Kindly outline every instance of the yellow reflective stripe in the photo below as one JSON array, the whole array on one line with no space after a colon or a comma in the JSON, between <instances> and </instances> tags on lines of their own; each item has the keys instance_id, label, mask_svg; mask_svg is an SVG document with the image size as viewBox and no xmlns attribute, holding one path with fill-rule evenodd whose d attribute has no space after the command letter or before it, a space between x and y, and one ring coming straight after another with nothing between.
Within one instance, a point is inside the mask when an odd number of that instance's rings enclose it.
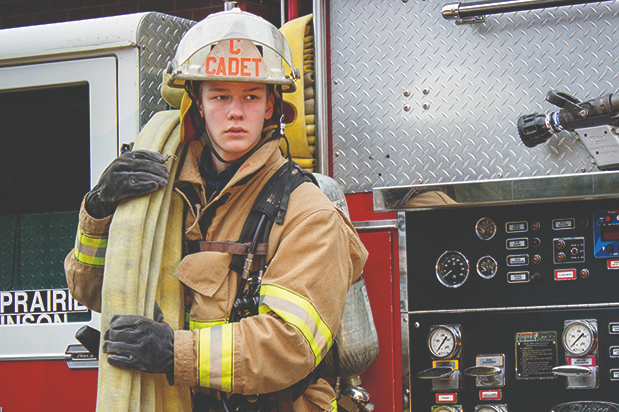
<instances>
[{"instance_id":1,"label":"yellow reflective stripe","mask_svg":"<svg viewBox=\"0 0 619 412\"><path fill-rule=\"evenodd\" d=\"M265 283L261 285L260 294L259 313L265 313L272 311L275 313L287 323L299 330L308 343L315 358L315 366L317 366L326 355L332 343L332 331L322 318L313 304L310 300L296 293L278 285Z\"/></svg>"},{"instance_id":2,"label":"yellow reflective stripe","mask_svg":"<svg viewBox=\"0 0 619 412\"><path fill-rule=\"evenodd\" d=\"M97 237L85 234L82 232L81 227L78 226L74 250L75 259L79 262L91 266L104 267L105 255L108 242L108 237Z\"/></svg>"},{"instance_id":3,"label":"yellow reflective stripe","mask_svg":"<svg viewBox=\"0 0 619 412\"><path fill-rule=\"evenodd\" d=\"M232 392L234 385L234 324L225 324L205 328L198 330L198 342L197 346L198 358L198 382L199 386L205 387L226 392Z\"/></svg>"},{"instance_id":4,"label":"yellow reflective stripe","mask_svg":"<svg viewBox=\"0 0 619 412\"><path fill-rule=\"evenodd\" d=\"M329 409L329 412L337 412L337 399L335 398L330 401L331 405L331 409Z\"/></svg>"},{"instance_id":5,"label":"yellow reflective stripe","mask_svg":"<svg viewBox=\"0 0 619 412\"><path fill-rule=\"evenodd\" d=\"M227 319L208 320L206 321L194 320L188 317L189 321L189 325L190 330L198 329L202 329L215 326L220 325L227 323Z\"/></svg>"}]
</instances>

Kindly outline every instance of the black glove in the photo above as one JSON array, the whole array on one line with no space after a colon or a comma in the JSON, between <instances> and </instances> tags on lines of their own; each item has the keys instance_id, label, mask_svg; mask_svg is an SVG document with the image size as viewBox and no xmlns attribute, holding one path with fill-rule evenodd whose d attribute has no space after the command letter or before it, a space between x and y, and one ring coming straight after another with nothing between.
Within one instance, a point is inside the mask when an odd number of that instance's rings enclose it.
<instances>
[{"instance_id":1,"label":"black glove","mask_svg":"<svg viewBox=\"0 0 619 412\"><path fill-rule=\"evenodd\" d=\"M106 169L101 176L98 183L86 196L85 208L90 216L99 219L112 215L121 200L133 197L149 194L166 185L170 170L164 165L165 159L160 153L142 150L138 150L123 154L114 160Z\"/></svg>"},{"instance_id":2,"label":"black glove","mask_svg":"<svg viewBox=\"0 0 619 412\"><path fill-rule=\"evenodd\" d=\"M110 365L124 369L137 370L148 373L165 373L170 385L174 385L174 331L163 319L163 315L157 303L155 309L154 320L138 315L113 315L108 328L105 332L101 351L108 354L107 360Z\"/></svg>"}]
</instances>

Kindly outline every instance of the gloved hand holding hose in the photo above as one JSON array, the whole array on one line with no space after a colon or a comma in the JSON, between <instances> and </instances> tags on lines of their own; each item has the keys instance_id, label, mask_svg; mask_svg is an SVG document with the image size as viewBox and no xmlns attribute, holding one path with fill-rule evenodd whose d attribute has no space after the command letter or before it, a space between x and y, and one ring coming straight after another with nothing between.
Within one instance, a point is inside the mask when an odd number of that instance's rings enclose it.
<instances>
[{"instance_id":1,"label":"gloved hand holding hose","mask_svg":"<svg viewBox=\"0 0 619 412\"><path fill-rule=\"evenodd\" d=\"M159 306L155 304L154 320L144 316L136 315L114 315L109 324L109 328L105 331L102 351L108 354L107 360L110 365L123 369L136 370L148 373L165 373L170 385L174 385L174 331L163 319L163 315Z\"/></svg>"},{"instance_id":2,"label":"gloved hand holding hose","mask_svg":"<svg viewBox=\"0 0 619 412\"><path fill-rule=\"evenodd\" d=\"M90 216L99 219L112 215L115 211L120 201L125 199L149 194L166 185L169 171L165 164L165 159L160 153L141 150L136 150L122 155L115 159L106 169L101 176L98 183L86 196L85 208Z\"/></svg>"}]
</instances>

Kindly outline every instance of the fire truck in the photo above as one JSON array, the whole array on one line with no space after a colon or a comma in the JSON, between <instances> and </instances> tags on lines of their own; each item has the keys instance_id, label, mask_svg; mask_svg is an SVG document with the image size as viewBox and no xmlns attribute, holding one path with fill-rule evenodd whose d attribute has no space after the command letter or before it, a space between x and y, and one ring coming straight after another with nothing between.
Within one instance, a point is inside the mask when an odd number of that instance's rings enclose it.
<instances>
[{"instance_id":1,"label":"fire truck","mask_svg":"<svg viewBox=\"0 0 619 412\"><path fill-rule=\"evenodd\" d=\"M619 411L619 160L619 98L613 95L619 84L619 1L531 0L456 2L429 0L315 0L312 15L303 19L306 43L298 56L305 93L298 106L304 143L293 156L303 166L333 177L344 189L351 219L370 254L363 274L378 341L378 356L353 384L360 389L339 405L345 411L478 412ZM170 109L161 92L162 76L180 38L195 22L155 12L0 30L0 336L0 411L95 410L98 362L74 337L83 325L98 329L100 318L69 296L62 261L73 245L80 201L106 167L157 111ZM303 1L281 2L293 10Z\"/></svg>"}]
</instances>

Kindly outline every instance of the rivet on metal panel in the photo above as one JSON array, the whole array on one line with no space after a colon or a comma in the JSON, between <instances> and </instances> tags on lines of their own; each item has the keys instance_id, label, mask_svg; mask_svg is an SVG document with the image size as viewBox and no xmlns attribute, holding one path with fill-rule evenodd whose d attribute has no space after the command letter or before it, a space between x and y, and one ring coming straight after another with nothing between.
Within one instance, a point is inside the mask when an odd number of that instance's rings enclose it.
<instances>
[{"instance_id":1,"label":"rivet on metal panel","mask_svg":"<svg viewBox=\"0 0 619 412\"><path fill-rule=\"evenodd\" d=\"M338 84L339 83L337 79L333 81L335 83L333 84Z\"/></svg>"},{"instance_id":2,"label":"rivet on metal panel","mask_svg":"<svg viewBox=\"0 0 619 412\"><path fill-rule=\"evenodd\" d=\"M498 173L497 176L498 178L502 178L503 176L503 174L502 173Z\"/></svg>"},{"instance_id":3,"label":"rivet on metal panel","mask_svg":"<svg viewBox=\"0 0 619 412\"><path fill-rule=\"evenodd\" d=\"M411 105L405 104L403 108L405 112L406 110L407 112L410 111L411 107L409 106Z\"/></svg>"},{"instance_id":4,"label":"rivet on metal panel","mask_svg":"<svg viewBox=\"0 0 619 412\"><path fill-rule=\"evenodd\" d=\"M430 107L429 103L424 103L422 107L426 110L428 110Z\"/></svg>"},{"instance_id":5,"label":"rivet on metal panel","mask_svg":"<svg viewBox=\"0 0 619 412\"><path fill-rule=\"evenodd\" d=\"M403 94L405 97L409 97L411 94L409 90L404 90Z\"/></svg>"},{"instance_id":6,"label":"rivet on metal panel","mask_svg":"<svg viewBox=\"0 0 619 412\"><path fill-rule=\"evenodd\" d=\"M403 318L403 322L407 323L408 322L408 318L404 317L406 318Z\"/></svg>"},{"instance_id":7,"label":"rivet on metal panel","mask_svg":"<svg viewBox=\"0 0 619 412\"><path fill-rule=\"evenodd\" d=\"M424 88L422 91L422 92L424 95L428 95L430 92L431 91L427 88Z\"/></svg>"},{"instance_id":8,"label":"rivet on metal panel","mask_svg":"<svg viewBox=\"0 0 619 412\"><path fill-rule=\"evenodd\" d=\"M416 328L419 328L420 327L420 323L418 322L416 322L412 325Z\"/></svg>"},{"instance_id":9,"label":"rivet on metal panel","mask_svg":"<svg viewBox=\"0 0 619 412\"><path fill-rule=\"evenodd\" d=\"M418 183L421 184L423 183L423 179L419 178L421 179L418 179Z\"/></svg>"},{"instance_id":10,"label":"rivet on metal panel","mask_svg":"<svg viewBox=\"0 0 619 412\"><path fill-rule=\"evenodd\" d=\"M335 156L338 157L340 156L340 153L339 152L335 152Z\"/></svg>"}]
</instances>

